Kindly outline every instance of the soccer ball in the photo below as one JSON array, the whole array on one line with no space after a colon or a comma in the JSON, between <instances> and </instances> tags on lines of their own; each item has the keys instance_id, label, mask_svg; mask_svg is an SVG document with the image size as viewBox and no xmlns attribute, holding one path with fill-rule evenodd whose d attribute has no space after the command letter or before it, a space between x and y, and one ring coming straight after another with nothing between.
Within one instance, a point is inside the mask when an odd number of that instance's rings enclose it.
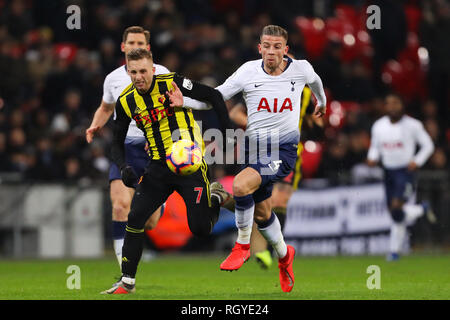
<instances>
[{"instance_id":1,"label":"soccer ball","mask_svg":"<svg viewBox=\"0 0 450 320\"><path fill-rule=\"evenodd\" d=\"M202 162L202 152L195 142L188 140L179 140L174 142L172 146L170 151L166 154L166 161L167 165L171 171L177 174L182 175L188 175L192 174L197 171L200 167Z\"/></svg>"}]
</instances>

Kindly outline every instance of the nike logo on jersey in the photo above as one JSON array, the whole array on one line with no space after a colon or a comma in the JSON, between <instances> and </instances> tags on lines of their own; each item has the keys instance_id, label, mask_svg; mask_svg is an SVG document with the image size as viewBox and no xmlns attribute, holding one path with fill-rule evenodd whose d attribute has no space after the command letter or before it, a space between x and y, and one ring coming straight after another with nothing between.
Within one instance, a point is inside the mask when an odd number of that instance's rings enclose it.
<instances>
[{"instance_id":1,"label":"nike logo on jersey","mask_svg":"<svg viewBox=\"0 0 450 320\"><path fill-rule=\"evenodd\" d=\"M255 89L256 88L259 87L263 85L263 83L261 84L256 85L258 84L254 84Z\"/></svg>"}]
</instances>

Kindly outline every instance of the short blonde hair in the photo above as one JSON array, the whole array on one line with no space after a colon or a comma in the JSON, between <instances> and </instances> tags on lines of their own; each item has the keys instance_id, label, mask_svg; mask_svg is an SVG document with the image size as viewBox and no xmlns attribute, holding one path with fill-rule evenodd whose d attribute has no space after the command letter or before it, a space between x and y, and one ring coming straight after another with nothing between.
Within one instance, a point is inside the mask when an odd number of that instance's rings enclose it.
<instances>
[{"instance_id":1,"label":"short blonde hair","mask_svg":"<svg viewBox=\"0 0 450 320\"><path fill-rule=\"evenodd\" d=\"M264 27L260 36L261 39L263 35L274 36L278 36L283 37L286 41L287 43L288 39L288 32L283 28L279 26L275 25L268 25Z\"/></svg>"},{"instance_id":2,"label":"short blonde hair","mask_svg":"<svg viewBox=\"0 0 450 320\"><path fill-rule=\"evenodd\" d=\"M142 48L136 48L127 53L127 60L129 61L133 61L140 60L145 58L150 60L153 61L152 52Z\"/></svg>"}]
</instances>

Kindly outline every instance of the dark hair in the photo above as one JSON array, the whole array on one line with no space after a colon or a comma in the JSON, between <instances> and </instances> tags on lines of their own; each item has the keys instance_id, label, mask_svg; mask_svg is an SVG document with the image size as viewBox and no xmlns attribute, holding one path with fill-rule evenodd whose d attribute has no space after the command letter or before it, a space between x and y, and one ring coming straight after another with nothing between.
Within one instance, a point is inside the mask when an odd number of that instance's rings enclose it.
<instances>
[{"instance_id":1,"label":"dark hair","mask_svg":"<svg viewBox=\"0 0 450 320\"><path fill-rule=\"evenodd\" d=\"M390 91L386 93L384 98L386 99L387 97L391 96L395 97L400 100L401 103L404 107L405 105L404 100L402 96L398 93L394 91Z\"/></svg>"},{"instance_id":2,"label":"dark hair","mask_svg":"<svg viewBox=\"0 0 450 320\"><path fill-rule=\"evenodd\" d=\"M127 55L127 60L130 61L140 60L145 58L153 61L152 52L142 48L138 48L130 51Z\"/></svg>"},{"instance_id":3,"label":"dark hair","mask_svg":"<svg viewBox=\"0 0 450 320\"><path fill-rule=\"evenodd\" d=\"M127 39L129 33L131 33L144 34L146 39L147 44L151 43L150 42L150 32L139 26L131 26L127 28L126 28L123 34L122 42L125 43Z\"/></svg>"},{"instance_id":4,"label":"dark hair","mask_svg":"<svg viewBox=\"0 0 450 320\"><path fill-rule=\"evenodd\" d=\"M263 35L274 36L279 36L283 37L286 41L287 43L288 39L288 32L283 28L279 26L275 25L268 25L264 27L260 36L261 39Z\"/></svg>"}]
</instances>

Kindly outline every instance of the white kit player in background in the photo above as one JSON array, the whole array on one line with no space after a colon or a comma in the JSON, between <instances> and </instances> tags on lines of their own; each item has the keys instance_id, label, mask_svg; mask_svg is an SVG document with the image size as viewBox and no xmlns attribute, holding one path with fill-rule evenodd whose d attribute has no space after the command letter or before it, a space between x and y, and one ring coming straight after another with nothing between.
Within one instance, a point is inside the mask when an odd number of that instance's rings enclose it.
<instances>
[{"instance_id":1,"label":"white kit player in background","mask_svg":"<svg viewBox=\"0 0 450 320\"><path fill-rule=\"evenodd\" d=\"M398 259L405 239L407 225L411 224L424 213L430 222L434 223L436 219L428 203L415 204L415 187L416 183L414 173L419 167L423 166L434 151L434 146L432 140L424 128L421 122L409 116L404 114L404 106L401 97L395 94L389 94L386 98L385 104L387 115L379 119L373 124L371 132L371 143L368 153L368 165L375 166L379 160L384 170L384 181L386 192L387 205L392 217L393 222L390 234L390 252L386 259L391 261ZM420 147L416 154L416 146Z\"/></svg>"},{"instance_id":2,"label":"white kit player in background","mask_svg":"<svg viewBox=\"0 0 450 320\"><path fill-rule=\"evenodd\" d=\"M298 123L300 118L301 94L305 84L309 85L317 100L315 115L320 117L325 114L326 98L320 77L315 73L310 63L305 60L295 60L286 56L288 51L286 30L278 26L269 25L263 29L258 47L262 59L251 61L244 64L221 85L215 88L221 92L226 101L241 91L247 106L248 120L246 134L250 141L255 140L264 145L274 133L279 137L278 146L270 146L278 149L277 158L264 154L259 151L255 153L246 151L246 161L243 168L233 180L233 193L236 204L235 209L236 225L238 229L238 238L231 253L220 266L221 270L233 271L239 269L250 256L250 239L253 221L255 221L261 233L277 254L279 258L280 280L282 290L288 292L292 290L294 283L294 276L292 267L295 251L292 246L286 245L278 219L272 211L270 199L274 182L281 179L290 173L295 163L300 135ZM249 153L256 158L249 159Z\"/></svg>"},{"instance_id":3,"label":"white kit player in background","mask_svg":"<svg viewBox=\"0 0 450 320\"><path fill-rule=\"evenodd\" d=\"M112 163L110 169L109 177L110 185L110 195L112 206L112 234L115 253L120 267L122 258L122 248L124 240L126 224L131 203L135 190L124 185L121 178L120 169L116 165ZM93 141L94 134L98 132L108 121L113 114L115 120L115 105L118 98L125 88L132 83L127 71L126 64L119 67L107 75L104 82L104 91L101 103L94 115L91 125L86 131L86 139L89 144ZM141 176L148 162L149 158L145 150L146 141L143 132L137 128L136 123L133 119L130 123L125 142L125 148L127 155L127 160L139 176ZM142 48L150 50L150 32L139 26L133 26L128 28L124 31L121 46L121 50L124 54L126 59L127 53L136 48ZM145 226L146 229L151 229L155 227L161 216L161 207L149 218ZM154 64L155 70L155 75L169 73L171 72L162 65ZM185 105L194 104L199 102L184 96L184 101Z\"/></svg>"}]
</instances>

